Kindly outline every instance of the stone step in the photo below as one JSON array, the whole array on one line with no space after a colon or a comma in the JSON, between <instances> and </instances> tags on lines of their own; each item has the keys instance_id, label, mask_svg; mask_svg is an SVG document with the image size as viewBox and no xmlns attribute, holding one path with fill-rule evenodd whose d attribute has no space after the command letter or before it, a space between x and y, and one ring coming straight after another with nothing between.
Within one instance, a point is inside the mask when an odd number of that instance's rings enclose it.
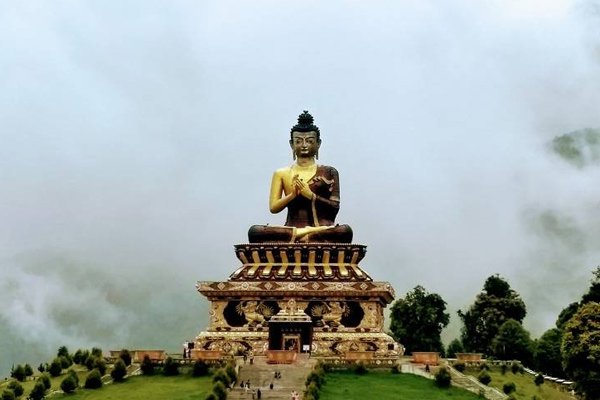
<instances>
[{"instance_id":1,"label":"stone step","mask_svg":"<svg viewBox=\"0 0 600 400\"><path fill-rule=\"evenodd\" d=\"M291 392L295 390L299 393L302 393L307 375L315 365L316 361L305 355L300 355L294 364L266 364L266 357L255 357L252 365L248 362L240 364L240 368L238 378L238 383L228 394L228 400L251 400L253 391L260 388L261 392L261 399L287 399L291 398ZM250 390L246 391L240 387L240 383L250 381ZM281 379L275 379L274 375L277 370L281 373ZM273 389L268 388L271 383L273 383Z\"/></svg>"}]
</instances>

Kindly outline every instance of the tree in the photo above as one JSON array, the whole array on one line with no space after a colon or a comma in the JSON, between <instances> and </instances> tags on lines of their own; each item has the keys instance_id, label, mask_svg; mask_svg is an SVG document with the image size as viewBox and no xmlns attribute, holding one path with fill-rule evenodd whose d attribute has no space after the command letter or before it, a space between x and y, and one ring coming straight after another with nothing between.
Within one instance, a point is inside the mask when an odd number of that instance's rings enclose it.
<instances>
[{"instance_id":1,"label":"tree","mask_svg":"<svg viewBox=\"0 0 600 400\"><path fill-rule=\"evenodd\" d=\"M60 359L57 357L52 361L48 370L48 371L52 377L56 377L60 375L62 371L62 365Z\"/></svg>"},{"instance_id":2,"label":"tree","mask_svg":"<svg viewBox=\"0 0 600 400\"><path fill-rule=\"evenodd\" d=\"M593 302L582 305L577 312L569 321L565 326L561 350L563 357L563 365L566 373L575 383L576 390L584 394L586 399L596 399L600 398L600 303Z\"/></svg>"},{"instance_id":3,"label":"tree","mask_svg":"<svg viewBox=\"0 0 600 400\"><path fill-rule=\"evenodd\" d=\"M12 370L11 375L12 377L21 382L25 381L26 375L25 368L20 364L19 364Z\"/></svg>"},{"instance_id":4,"label":"tree","mask_svg":"<svg viewBox=\"0 0 600 400\"><path fill-rule=\"evenodd\" d=\"M130 366L132 361L132 358L130 352L126 349L122 349L119 354L119 358L124 361L125 366Z\"/></svg>"},{"instance_id":5,"label":"tree","mask_svg":"<svg viewBox=\"0 0 600 400\"><path fill-rule=\"evenodd\" d=\"M127 368L123 360L119 359L115 362L113 370L111 372L111 378L112 376L114 382L122 382L127 373Z\"/></svg>"},{"instance_id":6,"label":"tree","mask_svg":"<svg viewBox=\"0 0 600 400\"><path fill-rule=\"evenodd\" d=\"M51 388L51 381L49 376L47 373L43 373L39 376L38 381L39 382L41 382L46 390Z\"/></svg>"},{"instance_id":7,"label":"tree","mask_svg":"<svg viewBox=\"0 0 600 400\"><path fill-rule=\"evenodd\" d=\"M71 374L68 374L62 381L60 385L62 391L67 394L72 393L77 389L78 384L75 380Z\"/></svg>"},{"instance_id":8,"label":"tree","mask_svg":"<svg viewBox=\"0 0 600 400\"><path fill-rule=\"evenodd\" d=\"M560 329L556 328L552 328L543 333L537 342L537 344L534 355L534 364L537 370L543 372L544 374L556 377L564 377L564 372L562 368L562 359L560 350L562 339L562 333Z\"/></svg>"},{"instance_id":9,"label":"tree","mask_svg":"<svg viewBox=\"0 0 600 400\"><path fill-rule=\"evenodd\" d=\"M15 394L15 397L19 397L24 393L24 389L22 385L18 382L16 381L11 381L8 385L7 387Z\"/></svg>"},{"instance_id":10,"label":"tree","mask_svg":"<svg viewBox=\"0 0 600 400\"><path fill-rule=\"evenodd\" d=\"M164 363L163 370L163 374L166 376L175 376L179 374L179 364L175 361L174 361L172 357L167 357Z\"/></svg>"},{"instance_id":11,"label":"tree","mask_svg":"<svg viewBox=\"0 0 600 400\"><path fill-rule=\"evenodd\" d=\"M441 367L435 374L434 379L435 385L441 388L447 388L450 386L451 382L451 376L447 369L445 367Z\"/></svg>"},{"instance_id":12,"label":"tree","mask_svg":"<svg viewBox=\"0 0 600 400\"><path fill-rule=\"evenodd\" d=\"M509 319L500 326L498 333L493 340L492 345L495 357L502 360L520 360L527 365L531 365L533 353L533 343L527 330L525 330L521 324L513 319Z\"/></svg>"},{"instance_id":13,"label":"tree","mask_svg":"<svg viewBox=\"0 0 600 400\"><path fill-rule=\"evenodd\" d=\"M143 375L153 375L154 373L154 366L148 355L145 355L141 364L140 367L141 370Z\"/></svg>"},{"instance_id":14,"label":"tree","mask_svg":"<svg viewBox=\"0 0 600 400\"><path fill-rule=\"evenodd\" d=\"M502 324L511 318L521 324L526 314L526 306L518 294L510 288L509 284L497 274L487 278L482 292L477 295L475 301L466 312L457 311L463 323L461 335L463 345L467 351L484 353L489 355L493 354L492 342Z\"/></svg>"},{"instance_id":15,"label":"tree","mask_svg":"<svg viewBox=\"0 0 600 400\"><path fill-rule=\"evenodd\" d=\"M450 358L457 358L456 353L460 353L464 352L464 349L461 341L460 340L456 338L452 340L448 346L446 353L446 356Z\"/></svg>"},{"instance_id":16,"label":"tree","mask_svg":"<svg viewBox=\"0 0 600 400\"><path fill-rule=\"evenodd\" d=\"M556 323L556 327L561 330L563 330L566 324L572 317L577 311L579 307L579 303L577 302L573 302L575 303L572 303L561 311L557 319Z\"/></svg>"},{"instance_id":17,"label":"tree","mask_svg":"<svg viewBox=\"0 0 600 400\"><path fill-rule=\"evenodd\" d=\"M24 371L26 376L29 377L31 377L33 374L34 373L32 368L30 364L26 363L24 367Z\"/></svg>"},{"instance_id":18,"label":"tree","mask_svg":"<svg viewBox=\"0 0 600 400\"><path fill-rule=\"evenodd\" d=\"M9 390L4 390L1 395L1 399L4 400L15 400L16 397L13 391Z\"/></svg>"},{"instance_id":19,"label":"tree","mask_svg":"<svg viewBox=\"0 0 600 400\"><path fill-rule=\"evenodd\" d=\"M38 381L34 386L29 395L30 400L40 400L44 398L45 396L46 387L45 387L44 383Z\"/></svg>"},{"instance_id":20,"label":"tree","mask_svg":"<svg viewBox=\"0 0 600 400\"><path fill-rule=\"evenodd\" d=\"M194 362L192 372L192 376L197 377L204 376L208 375L209 370L208 366L205 362L201 360L198 360Z\"/></svg>"},{"instance_id":21,"label":"tree","mask_svg":"<svg viewBox=\"0 0 600 400\"><path fill-rule=\"evenodd\" d=\"M96 369L95 369L90 372L86 378L85 382L84 387L88 389L97 389L101 387L102 385L102 380L100 372Z\"/></svg>"},{"instance_id":22,"label":"tree","mask_svg":"<svg viewBox=\"0 0 600 400\"><path fill-rule=\"evenodd\" d=\"M391 307L390 325L390 329L395 339L403 344L408 352L417 351L435 351L443 353L444 349L440 338L441 330L449 324L449 314L445 312L446 308L446 302L437 294L433 293L429 293L421 286L416 286L412 291L408 292L406 296L397 300Z\"/></svg>"}]
</instances>

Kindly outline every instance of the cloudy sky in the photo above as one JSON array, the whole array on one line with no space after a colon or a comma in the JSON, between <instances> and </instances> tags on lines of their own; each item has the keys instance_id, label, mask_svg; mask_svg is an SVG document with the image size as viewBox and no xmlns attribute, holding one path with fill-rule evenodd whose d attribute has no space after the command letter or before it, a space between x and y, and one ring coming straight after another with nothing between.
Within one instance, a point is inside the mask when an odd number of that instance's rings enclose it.
<instances>
[{"instance_id":1,"label":"cloudy sky","mask_svg":"<svg viewBox=\"0 0 600 400\"><path fill-rule=\"evenodd\" d=\"M600 2L555 0L426 1L13 1L0 1L0 373L5 374L13 363L46 361L63 343L71 347L154 347L174 349L207 326L207 302L194 291L196 280L225 280L238 265L232 245L245 242L248 226L258 223L282 224L286 216L268 214L267 198L272 170L291 163L288 132L302 109L310 110L322 132L320 162L336 166L341 176L342 208L337 221L353 226L356 242L370 246L362 266L377 280L390 281L400 296L419 284L446 299L454 320L444 336L447 341L458 335L457 310L469 306L489 275L499 273L524 297L529 313L525 323L535 338L552 326L559 311L582 295L600 258L600 164L574 167L549 150L552 138L578 129L600 127Z\"/></svg>"}]
</instances>

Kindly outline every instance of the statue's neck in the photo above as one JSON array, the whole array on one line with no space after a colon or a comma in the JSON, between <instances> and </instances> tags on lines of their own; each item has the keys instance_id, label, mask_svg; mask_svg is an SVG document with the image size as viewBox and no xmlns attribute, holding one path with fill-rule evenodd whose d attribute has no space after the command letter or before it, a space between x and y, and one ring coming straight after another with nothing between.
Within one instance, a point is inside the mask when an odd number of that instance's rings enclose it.
<instances>
[{"instance_id":1,"label":"statue's neck","mask_svg":"<svg viewBox=\"0 0 600 400\"><path fill-rule=\"evenodd\" d=\"M296 164L301 167L308 167L312 166L316 164L314 157L298 157L297 161L296 159Z\"/></svg>"}]
</instances>

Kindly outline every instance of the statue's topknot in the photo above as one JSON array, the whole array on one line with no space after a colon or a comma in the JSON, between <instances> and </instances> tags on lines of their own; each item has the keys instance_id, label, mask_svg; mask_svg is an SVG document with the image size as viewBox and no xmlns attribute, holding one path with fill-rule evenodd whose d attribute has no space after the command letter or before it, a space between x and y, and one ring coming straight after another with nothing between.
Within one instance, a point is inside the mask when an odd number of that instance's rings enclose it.
<instances>
[{"instance_id":1,"label":"statue's topknot","mask_svg":"<svg viewBox=\"0 0 600 400\"><path fill-rule=\"evenodd\" d=\"M293 128L292 126L291 132L309 132L313 131L316 132L318 139L320 136L320 132L318 127L314 123L314 119L312 115L308 111L304 110L302 114L300 114L298 118L298 122Z\"/></svg>"}]
</instances>

